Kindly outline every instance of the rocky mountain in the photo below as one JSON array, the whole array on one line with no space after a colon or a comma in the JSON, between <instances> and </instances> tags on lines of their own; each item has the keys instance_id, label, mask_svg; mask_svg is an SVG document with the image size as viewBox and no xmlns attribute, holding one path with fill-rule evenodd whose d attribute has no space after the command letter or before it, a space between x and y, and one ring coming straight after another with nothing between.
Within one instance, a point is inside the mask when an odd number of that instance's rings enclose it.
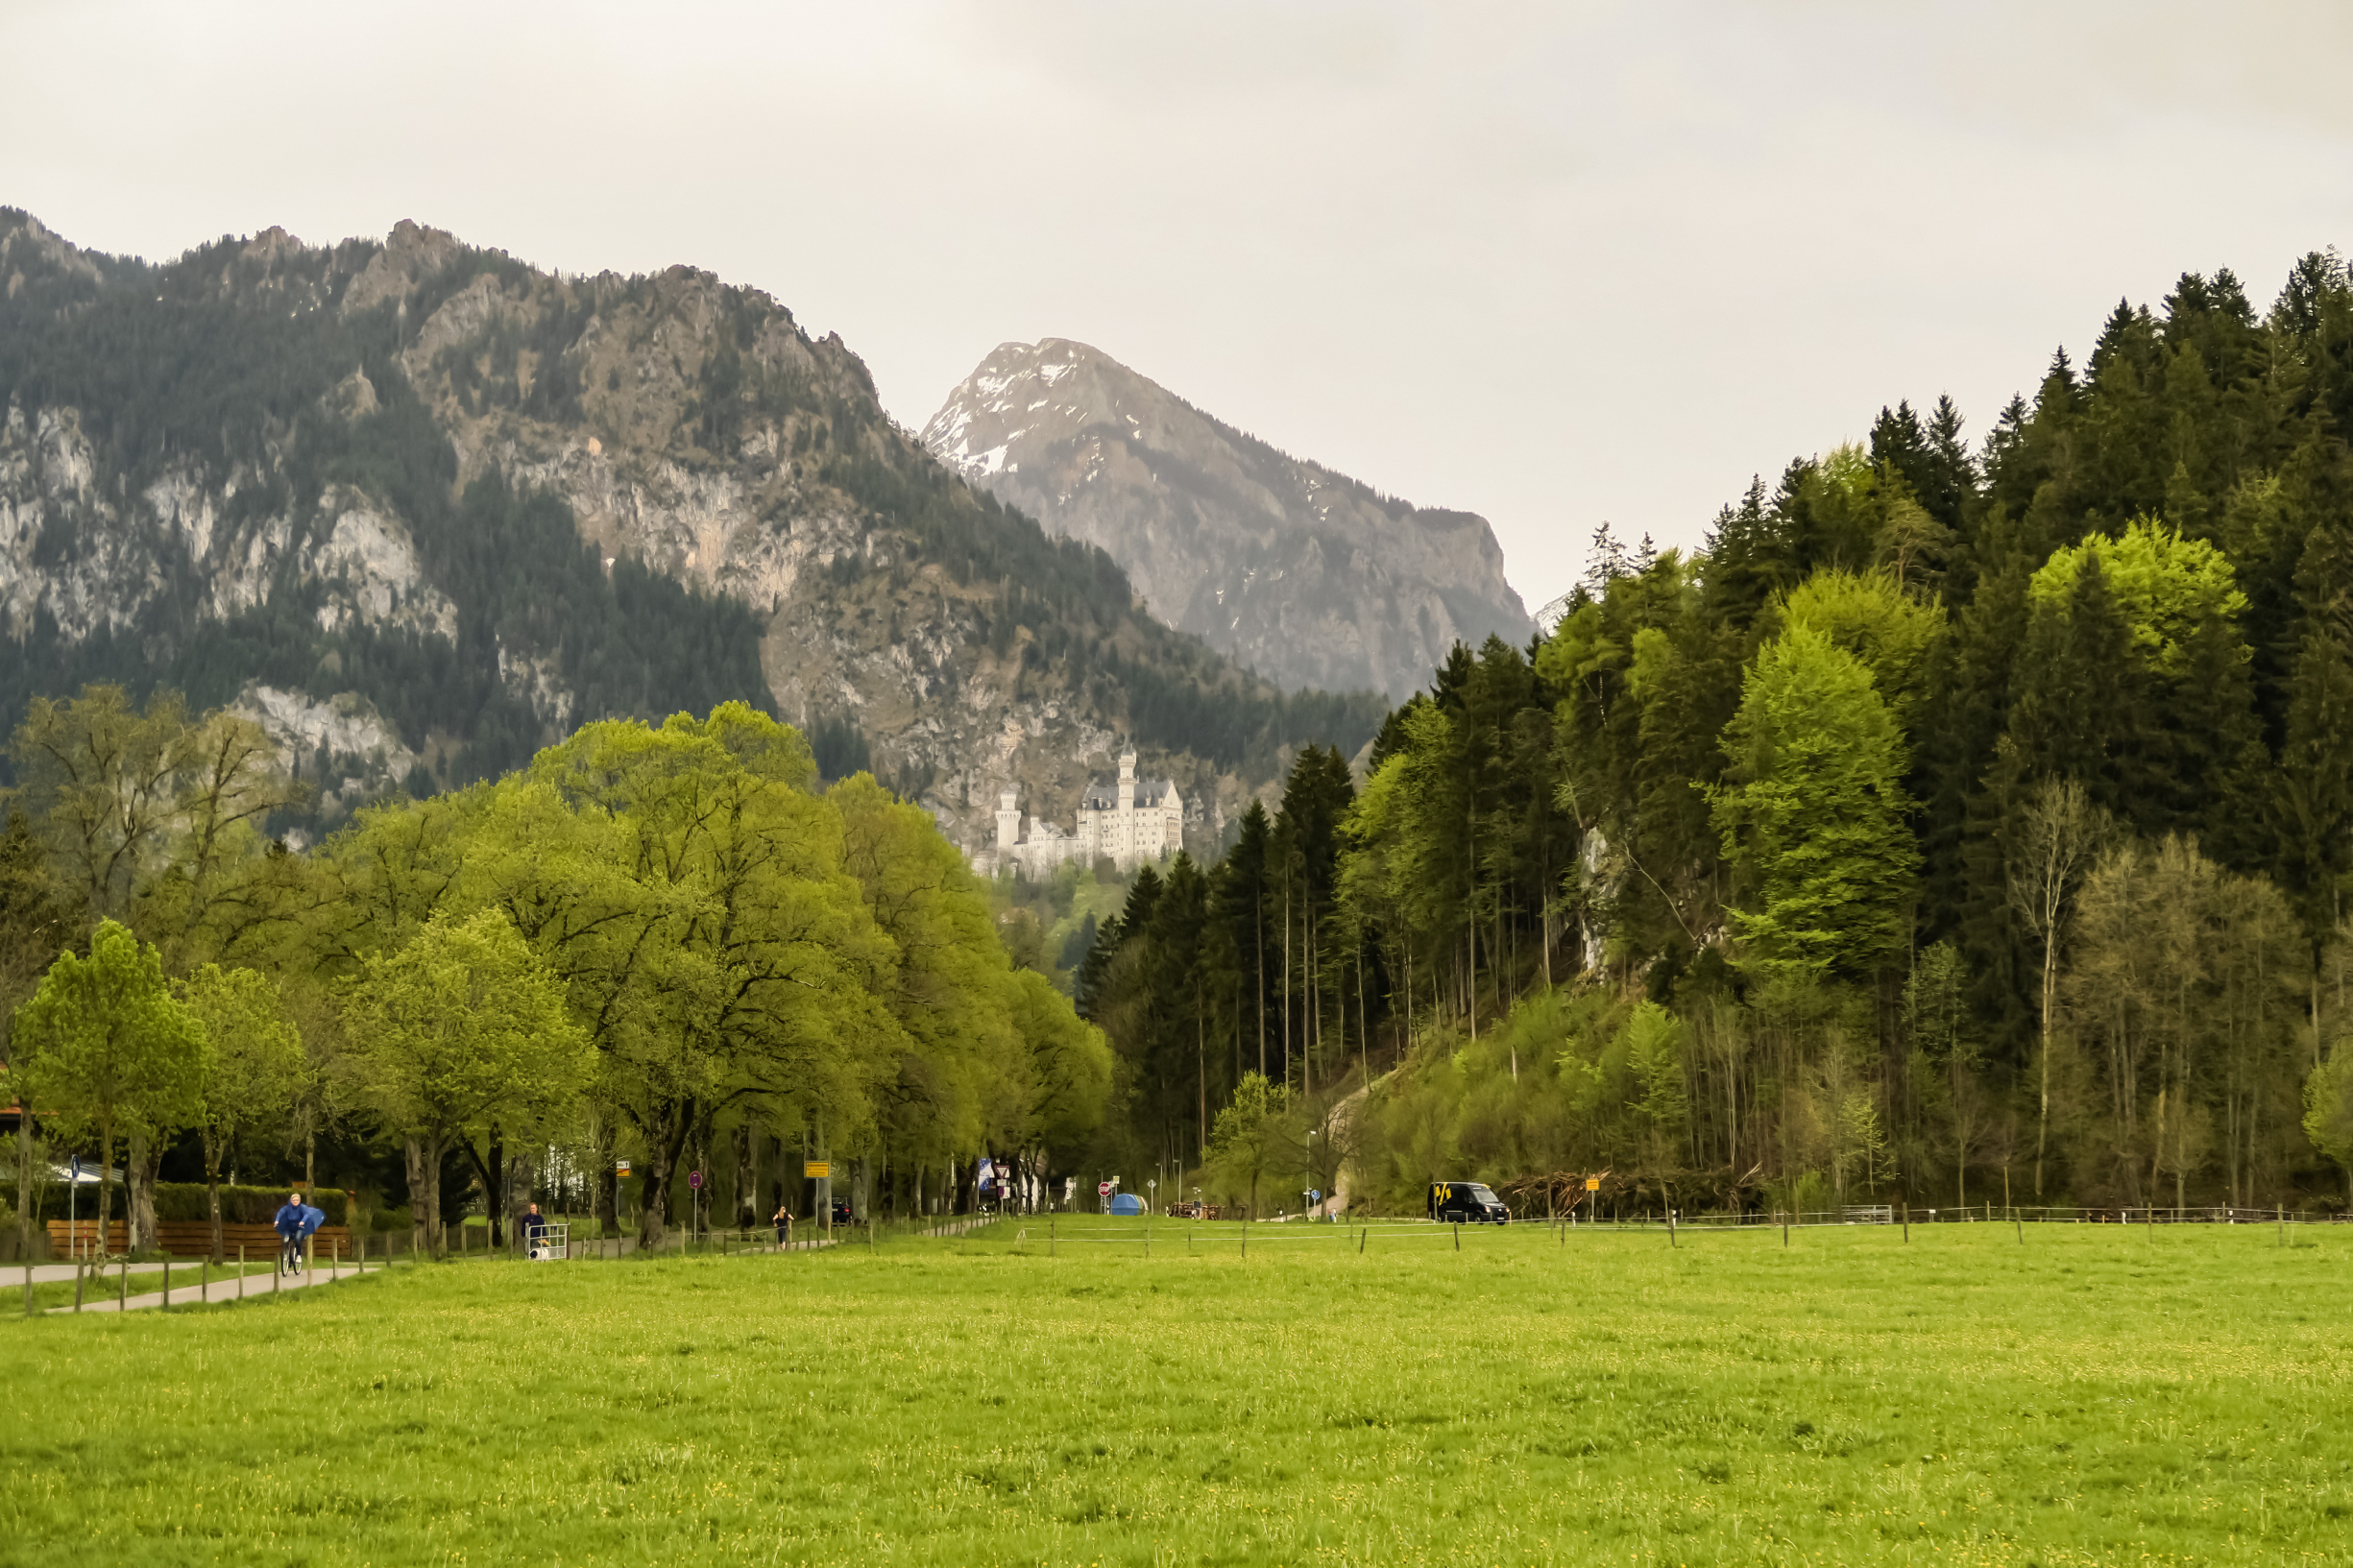
<instances>
[{"instance_id":1,"label":"rocky mountain","mask_svg":"<svg viewBox=\"0 0 2353 1568\"><path fill-rule=\"evenodd\" d=\"M161 266L79 250L23 213L0 208L0 735L34 698L102 679L182 688L195 705L238 704L282 738L292 766L321 789L318 828L375 792L445 786L510 767L585 719L751 700L808 729L829 772L867 765L969 837L983 829L1005 784L1061 816L1125 736L1201 807L1187 831L1213 842L1225 811L1310 738L1357 744L1380 720L1370 700L1285 693L1147 615L1125 574L1099 549L1056 539L942 467L882 411L863 365L837 337L813 338L772 299L682 266L653 277L561 277L407 222L380 241L308 247L279 230L216 242Z\"/></svg>"},{"instance_id":2,"label":"rocky mountain","mask_svg":"<svg viewBox=\"0 0 2353 1568\"><path fill-rule=\"evenodd\" d=\"M973 482L1061 535L1100 546L1125 568L1155 614L1285 686L1375 689L1398 700L1423 685L1457 639L1476 647L1492 632L1523 643L1534 625L1504 575L1502 553L1487 520L1471 513L1418 508L1314 463L1295 458L1211 417L1097 350L1066 339L1000 345L951 395L922 431L923 444Z\"/></svg>"}]
</instances>

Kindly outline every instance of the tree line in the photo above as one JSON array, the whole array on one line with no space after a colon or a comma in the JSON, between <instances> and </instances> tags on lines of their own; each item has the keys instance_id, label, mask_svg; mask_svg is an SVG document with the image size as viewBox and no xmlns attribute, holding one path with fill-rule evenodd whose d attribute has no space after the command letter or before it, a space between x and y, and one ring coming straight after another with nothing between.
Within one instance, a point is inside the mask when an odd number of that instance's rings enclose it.
<instances>
[{"instance_id":1,"label":"tree line","mask_svg":"<svg viewBox=\"0 0 2353 1568\"><path fill-rule=\"evenodd\" d=\"M1414 1207L1419 1183L1447 1175L1565 1202L1605 1172L1604 1201L1799 1208L1869 1200L2136 1205L2335 1201L2353 1167L2353 1051L2342 1050L2353 813L2353 279L2334 255L2313 254L2260 314L2229 272L2184 276L2156 309L2120 303L2080 368L2063 350L1974 447L1951 400L1882 410L1866 441L1796 461L1722 510L1699 551L1627 549L1605 530L1558 627L1525 646L1457 647L1427 688L1390 714L1353 777L1327 753L1301 753L1276 809L1214 866L1179 862L1101 929L1079 1000L1112 1038L1130 1145L1200 1165L1232 1193L1253 1184L1272 1126L1290 1172L1310 1178L1345 1153L1361 1192ZM1249 1048L1267 1019L1279 1045L1262 1068Z\"/></svg>"},{"instance_id":2,"label":"tree line","mask_svg":"<svg viewBox=\"0 0 2353 1568\"><path fill-rule=\"evenodd\" d=\"M682 1218L671 1209L682 1170L751 1166L755 1142L833 1161L861 1212L928 1213L967 1201L976 1155L1012 1155L1036 1176L1092 1135L1108 1091L1109 1051L1042 973L1009 963L982 889L927 814L858 774L821 789L808 744L793 729L740 703L662 723L598 720L496 781L369 808L308 855L267 837L262 825L301 790L249 719L100 686L67 702L36 701L10 747L19 780L0 851L0 981L8 1094L22 1106L15 1157L21 1226L48 1160L68 1149L96 1153L105 1182L122 1160L134 1250L154 1246L154 1188L167 1149L190 1148L216 1196L225 1171L293 1161L310 1178L321 1143L379 1150L398 1162L419 1247L444 1247L452 1166L498 1226L546 1180L551 1159L585 1173L594 1215L613 1227L622 1161L635 1178L640 1241L657 1246L674 1225L710 1226L708 1182ZM738 1180L732 1224L752 1223L756 1181ZM799 1206L798 1174L767 1195Z\"/></svg>"}]
</instances>

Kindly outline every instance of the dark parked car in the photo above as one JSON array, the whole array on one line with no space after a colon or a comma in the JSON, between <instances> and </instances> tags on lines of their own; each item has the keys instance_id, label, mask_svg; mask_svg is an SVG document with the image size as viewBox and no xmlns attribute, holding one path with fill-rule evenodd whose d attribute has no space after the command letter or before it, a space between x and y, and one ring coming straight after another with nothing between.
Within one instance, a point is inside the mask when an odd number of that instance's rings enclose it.
<instances>
[{"instance_id":1,"label":"dark parked car","mask_svg":"<svg viewBox=\"0 0 2353 1568\"><path fill-rule=\"evenodd\" d=\"M1509 1223L1510 1212L1489 1188L1482 1184L1470 1182L1442 1182L1430 1184L1428 1197L1428 1218L1441 1222L1476 1223Z\"/></svg>"}]
</instances>

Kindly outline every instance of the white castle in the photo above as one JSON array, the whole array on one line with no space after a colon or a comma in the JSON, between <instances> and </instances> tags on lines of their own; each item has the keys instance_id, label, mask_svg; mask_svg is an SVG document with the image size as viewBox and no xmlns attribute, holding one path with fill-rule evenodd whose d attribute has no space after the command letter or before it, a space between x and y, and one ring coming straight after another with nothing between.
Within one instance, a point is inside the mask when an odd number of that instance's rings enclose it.
<instances>
[{"instance_id":1,"label":"white castle","mask_svg":"<svg viewBox=\"0 0 2353 1568\"><path fill-rule=\"evenodd\" d=\"M994 847L973 856L975 868L986 876L1006 868L1026 879L1044 880L1063 861L1088 862L1106 856L1123 871L1162 858L1182 847L1183 802L1173 781L1137 779L1135 754L1130 747L1121 754L1115 792L1099 780L1090 785L1078 806L1075 833L1064 834L1056 825L1031 814L1028 838L1023 838L1015 790L1001 792Z\"/></svg>"}]
</instances>

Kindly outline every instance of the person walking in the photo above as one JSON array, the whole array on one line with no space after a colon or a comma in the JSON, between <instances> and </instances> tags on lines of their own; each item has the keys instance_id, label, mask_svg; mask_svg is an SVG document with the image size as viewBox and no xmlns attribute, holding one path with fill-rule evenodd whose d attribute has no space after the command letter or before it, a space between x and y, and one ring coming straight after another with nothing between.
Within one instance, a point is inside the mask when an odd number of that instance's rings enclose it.
<instances>
[{"instance_id":1,"label":"person walking","mask_svg":"<svg viewBox=\"0 0 2353 1568\"><path fill-rule=\"evenodd\" d=\"M323 1211L306 1203L299 1191L290 1194L287 1203L278 1211L273 1219L274 1228L281 1238L280 1269L286 1275L303 1272L303 1244L323 1223L326 1217Z\"/></svg>"},{"instance_id":2,"label":"person walking","mask_svg":"<svg viewBox=\"0 0 2353 1568\"><path fill-rule=\"evenodd\" d=\"M538 1261L544 1249L547 1223L537 1203L531 1202L522 1222L527 1261Z\"/></svg>"},{"instance_id":3,"label":"person walking","mask_svg":"<svg viewBox=\"0 0 2353 1568\"><path fill-rule=\"evenodd\" d=\"M788 1206L780 1205L773 1217L778 1251L786 1250L789 1245L792 1216Z\"/></svg>"}]
</instances>

